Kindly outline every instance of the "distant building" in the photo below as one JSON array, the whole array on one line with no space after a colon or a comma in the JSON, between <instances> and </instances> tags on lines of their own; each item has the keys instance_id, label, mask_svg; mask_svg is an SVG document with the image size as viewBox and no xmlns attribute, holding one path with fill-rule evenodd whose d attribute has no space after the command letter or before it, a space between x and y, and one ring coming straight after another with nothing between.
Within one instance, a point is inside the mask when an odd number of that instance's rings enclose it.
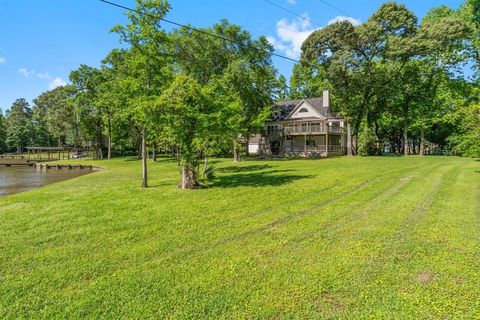
<instances>
[{"instance_id":1,"label":"distant building","mask_svg":"<svg viewBox=\"0 0 480 320\"><path fill-rule=\"evenodd\" d=\"M325 89L321 98L310 98L298 100L281 101L274 104L278 107L273 112L270 121L266 123L263 132L250 137L248 147L250 154L255 154L266 157L279 156L322 157L346 155L346 122L344 118L337 114L331 111L329 91Z\"/></svg>"}]
</instances>

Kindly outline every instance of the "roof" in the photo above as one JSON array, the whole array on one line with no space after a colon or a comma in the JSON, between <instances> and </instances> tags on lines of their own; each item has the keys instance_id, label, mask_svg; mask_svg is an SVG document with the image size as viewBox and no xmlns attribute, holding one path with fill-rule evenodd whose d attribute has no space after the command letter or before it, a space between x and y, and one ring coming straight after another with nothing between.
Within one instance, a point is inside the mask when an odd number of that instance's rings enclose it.
<instances>
[{"instance_id":1,"label":"roof","mask_svg":"<svg viewBox=\"0 0 480 320\"><path fill-rule=\"evenodd\" d=\"M313 98L293 100L279 101L275 102L275 105L280 108L278 115L274 114L272 117L272 121L281 121L285 120L296 107L303 101L307 102L310 106L314 108L317 112L327 119L332 118L344 118L334 112L333 113L329 107L323 107L323 97Z\"/></svg>"}]
</instances>

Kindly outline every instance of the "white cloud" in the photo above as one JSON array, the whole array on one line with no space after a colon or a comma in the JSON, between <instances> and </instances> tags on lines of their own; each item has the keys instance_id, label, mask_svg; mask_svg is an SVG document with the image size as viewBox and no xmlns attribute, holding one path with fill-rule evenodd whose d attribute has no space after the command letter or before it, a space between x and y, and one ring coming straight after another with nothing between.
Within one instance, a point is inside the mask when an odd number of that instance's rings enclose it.
<instances>
[{"instance_id":1,"label":"white cloud","mask_svg":"<svg viewBox=\"0 0 480 320\"><path fill-rule=\"evenodd\" d=\"M25 68L19 68L18 70L18 74L19 73L23 76L27 78L28 78L35 74L35 71L34 70L30 71Z\"/></svg>"},{"instance_id":2,"label":"white cloud","mask_svg":"<svg viewBox=\"0 0 480 320\"><path fill-rule=\"evenodd\" d=\"M4 57L0 56L0 64L2 64L6 63L6 59Z\"/></svg>"},{"instance_id":3,"label":"white cloud","mask_svg":"<svg viewBox=\"0 0 480 320\"><path fill-rule=\"evenodd\" d=\"M291 5L295 5L297 2L297 0L287 0L287 3Z\"/></svg>"},{"instance_id":4,"label":"white cloud","mask_svg":"<svg viewBox=\"0 0 480 320\"><path fill-rule=\"evenodd\" d=\"M59 77L53 77L47 72L40 73L35 71L36 70L29 70L25 68L19 68L17 72L26 78L30 78L35 77L41 79L50 81L49 82L49 90L55 89L56 88L60 86L64 86L68 84L67 83L66 81Z\"/></svg>"},{"instance_id":5,"label":"white cloud","mask_svg":"<svg viewBox=\"0 0 480 320\"><path fill-rule=\"evenodd\" d=\"M284 53L291 58L299 58L301 51L301 47L303 43L312 32L316 30L316 28L312 27L311 22L304 19L298 18L291 22L290 22L285 19L278 21L276 25L276 29L277 37L270 36L266 38L273 45L275 49ZM307 14L302 15L307 18Z\"/></svg>"},{"instance_id":6,"label":"white cloud","mask_svg":"<svg viewBox=\"0 0 480 320\"><path fill-rule=\"evenodd\" d=\"M57 77L50 82L49 86L49 90L50 90L54 89L58 87L67 85L66 81L65 81L61 78Z\"/></svg>"},{"instance_id":7,"label":"white cloud","mask_svg":"<svg viewBox=\"0 0 480 320\"><path fill-rule=\"evenodd\" d=\"M21 75L27 78L34 77L38 77L36 78L51 80L52 78L48 72L41 73L37 72L34 70L29 70L25 68L19 68L18 71Z\"/></svg>"},{"instance_id":8,"label":"white cloud","mask_svg":"<svg viewBox=\"0 0 480 320\"><path fill-rule=\"evenodd\" d=\"M333 24L337 22L346 21L348 21L353 24L352 25L356 26L361 24L361 21L356 19L352 17L346 16L336 16L336 17L330 20L329 20L327 24L329 25Z\"/></svg>"},{"instance_id":9,"label":"white cloud","mask_svg":"<svg viewBox=\"0 0 480 320\"><path fill-rule=\"evenodd\" d=\"M34 74L39 78L44 79L52 79L52 78L48 72L44 72L46 73L38 73Z\"/></svg>"}]
</instances>

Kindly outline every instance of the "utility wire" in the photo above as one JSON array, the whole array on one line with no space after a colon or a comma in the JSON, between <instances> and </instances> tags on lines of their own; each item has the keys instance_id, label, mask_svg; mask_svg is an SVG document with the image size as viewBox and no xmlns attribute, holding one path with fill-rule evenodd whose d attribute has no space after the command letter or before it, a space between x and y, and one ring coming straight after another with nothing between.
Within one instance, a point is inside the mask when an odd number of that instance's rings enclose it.
<instances>
[{"instance_id":1,"label":"utility wire","mask_svg":"<svg viewBox=\"0 0 480 320\"><path fill-rule=\"evenodd\" d=\"M142 12L138 10L134 9L106 0L99 0L102 2L122 9L142 15L145 15L153 17L158 18L162 21L179 27L183 27L195 32L203 34L217 38L231 43L238 44L235 40L219 35L215 34L187 25L182 24L174 21L162 18L147 12ZM271 55L279 58L291 61L297 63L301 63L300 61L295 59L272 52L268 51Z\"/></svg>"},{"instance_id":2,"label":"utility wire","mask_svg":"<svg viewBox=\"0 0 480 320\"><path fill-rule=\"evenodd\" d=\"M274 2L269 0L265 0L265 2L266 2L285 11L302 19L318 26L319 27L323 27L322 25L310 19L295 12L278 4Z\"/></svg>"},{"instance_id":3,"label":"utility wire","mask_svg":"<svg viewBox=\"0 0 480 320\"><path fill-rule=\"evenodd\" d=\"M340 9L323 0L319 0L320 2L333 9L346 16L353 16Z\"/></svg>"}]
</instances>

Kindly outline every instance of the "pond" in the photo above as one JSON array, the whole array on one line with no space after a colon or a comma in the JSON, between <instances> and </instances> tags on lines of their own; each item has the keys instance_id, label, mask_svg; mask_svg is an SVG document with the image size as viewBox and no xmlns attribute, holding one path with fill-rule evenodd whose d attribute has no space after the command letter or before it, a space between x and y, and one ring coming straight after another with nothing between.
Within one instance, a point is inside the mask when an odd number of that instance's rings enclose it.
<instances>
[{"instance_id":1,"label":"pond","mask_svg":"<svg viewBox=\"0 0 480 320\"><path fill-rule=\"evenodd\" d=\"M50 184L66 180L87 174L93 172L92 170L88 169L42 169L26 166L11 166L13 167L0 166L0 197L7 195L26 191Z\"/></svg>"}]
</instances>

